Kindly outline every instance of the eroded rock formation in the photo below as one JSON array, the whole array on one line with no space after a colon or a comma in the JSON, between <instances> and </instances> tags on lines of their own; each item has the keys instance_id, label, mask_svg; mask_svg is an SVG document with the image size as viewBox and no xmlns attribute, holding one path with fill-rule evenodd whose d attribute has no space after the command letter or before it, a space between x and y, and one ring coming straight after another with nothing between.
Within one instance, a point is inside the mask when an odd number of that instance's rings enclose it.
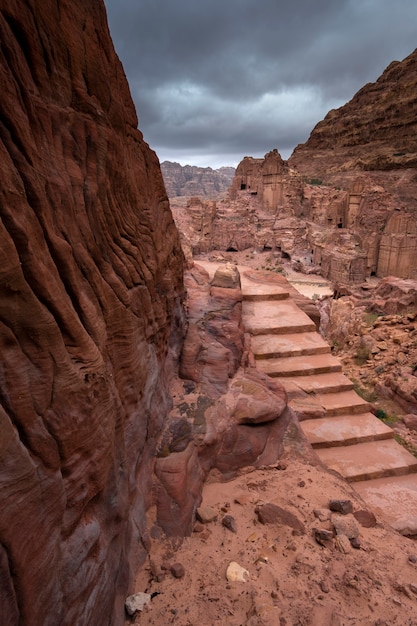
<instances>
[{"instance_id":1,"label":"eroded rock formation","mask_svg":"<svg viewBox=\"0 0 417 626\"><path fill-rule=\"evenodd\" d=\"M416 132L417 88L417 50L402 61L392 63L376 82L365 86L344 106L330 113L316 126L307 142L297 147L288 162L282 160L276 149L260 158L245 157L238 166L228 197L209 207L206 202L194 202L181 211L190 215L175 218L195 255L211 250L232 251L270 249L294 260L298 268L306 272L316 271L335 283L360 283L370 276L382 277L392 275L405 279L417 276L417 221L415 208L417 204L417 136Z\"/></svg>"},{"instance_id":2,"label":"eroded rock formation","mask_svg":"<svg viewBox=\"0 0 417 626\"><path fill-rule=\"evenodd\" d=\"M228 190L233 179L235 171L234 167L222 167L218 169L213 169L210 167L201 167L188 165L182 166L178 163L167 161L161 162L161 168L167 192L170 198L181 196L206 196L213 197Z\"/></svg>"},{"instance_id":3,"label":"eroded rock formation","mask_svg":"<svg viewBox=\"0 0 417 626\"><path fill-rule=\"evenodd\" d=\"M36 0L17 2L0 0L1 75L0 158L2 177L0 207L0 343L1 347L0 472L1 513L0 518L0 620L4 625L119 624L123 621L123 600L144 551L145 511L150 501L150 466L156 443L171 404L167 389L173 354L182 334L182 255L156 156L142 139L124 73L111 44L102 1L76 0L70 3Z\"/></svg>"},{"instance_id":4,"label":"eroded rock formation","mask_svg":"<svg viewBox=\"0 0 417 626\"><path fill-rule=\"evenodd\" d=\"M196 265L185 273L188 328L182 352L180 370L182 379L173 388L174 406L159 444L155 466L156 516L158 523L169 536L182 536L191 532L195 518L195 511L200 502L203 483L211 471L219 477L232 477L243 467L250 465L257 467L277 461L283 450L284 435L290 424L294 424L294 415L287 405L286 393L281 384L258 371L254 366L242 323L242 296L239 273L233 265L220 267L211 282L205 269Z\"/></svg>"}]
</instances>

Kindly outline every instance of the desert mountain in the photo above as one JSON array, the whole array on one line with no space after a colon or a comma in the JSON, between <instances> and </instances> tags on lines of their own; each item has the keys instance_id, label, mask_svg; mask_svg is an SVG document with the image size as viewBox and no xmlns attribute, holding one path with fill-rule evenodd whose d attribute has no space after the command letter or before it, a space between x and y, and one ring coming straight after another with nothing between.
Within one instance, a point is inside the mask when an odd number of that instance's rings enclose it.
<instances>
[{"instance_id":1,"label":"desert mountain","mask_svg":"<svg viewBox=\"0 0 417 626\"><path fill-rule=\"evenodd\" d=\"M181 196L208 196L213 198L229 189L235 173L235 168L231 167L222 167L218 169L213 169L209 167L200 167L188 165L183 166L175 162L165 161L161 163L161 169L165 184L168 196L171 198Z\"/></svg>"},{"instance_id":2,"label":"desert mountain","mask_svg":"<svg viewBox=\"0 0 417 626\"><path fill-rule=\"evenodd\" d=\"M336 110L331 110L324 119L316 125L306 143L298 146L289 161L306 175L324 177L335 172L358 171L385 171L417 167L417 49L401 62L393 60L376 82L365 85L347 104Z\"/></svg>"}]
</instances>

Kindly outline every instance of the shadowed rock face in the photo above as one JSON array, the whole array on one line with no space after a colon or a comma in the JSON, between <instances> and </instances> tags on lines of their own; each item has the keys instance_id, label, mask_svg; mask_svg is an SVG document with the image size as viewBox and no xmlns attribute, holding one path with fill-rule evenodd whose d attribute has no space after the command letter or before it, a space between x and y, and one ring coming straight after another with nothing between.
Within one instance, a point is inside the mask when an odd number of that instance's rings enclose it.
<instances>
[{"instance_id":1,"label":"shadowed rock face","mask_svg":"<svg viewBox=\"0 0 417 626\"><path fill-rule=\"evenodd\" d=\"M327 175L332 172L354 170L392 170L413 168L417 166L416 120L417 102L416 90L417 80L417 49L401 62L395 61L390 64L376 82L365 85L348 103L336 110L330 111L324 119L316 125L306 143L297 146L289 162L306 175Z\"/></svg>"},{"instance_id":2,"label":"shadowed rock face","mask_svg":"<svg viewBox=\"0 0 417 626\"><path fill-rule=\"evenodd\" d=\"M3 625L116 624L123 622L123 601L134 571L140 558L150 486L150 463L170 402L167 391L171 354L181 340L182 255L156 157L141 137L125 77L109 37L102 1L0 0L1 79L0 120L0 343L1 355L0 368L0 604Z\"/></svg>"}]
</instances>

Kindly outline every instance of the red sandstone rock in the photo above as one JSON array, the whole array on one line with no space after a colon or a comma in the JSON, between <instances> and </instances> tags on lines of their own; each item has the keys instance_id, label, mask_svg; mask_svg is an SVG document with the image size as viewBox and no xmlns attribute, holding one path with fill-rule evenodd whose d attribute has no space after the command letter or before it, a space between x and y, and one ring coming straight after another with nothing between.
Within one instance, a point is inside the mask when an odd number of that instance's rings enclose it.
<instances>
[{"instance_id":1,"label":"red sandstone rock","mask_svg":"<svg viewBox=\"0 0 417 626\"><path fill-rule=\"evenodd\" d=\"M282 453L284 433L294 421L294 414L287 408L285 391L280 384L247 365L251 359L246 350L241 314L241 289L210 286L208 272L195 265L184 274L187 291L186 307L189 313L189 325L181 356L180 374L186 380L181 390L177 386L175 391L176 401L160 441L155 467L155 493L158 523L168 536L181 536L193 532L194 515L204 481L210 471L216 471L226 477L232 476L243 467L251 465L258 466L275 463ZM191 392L190 379L194 384Z\"/></svg>"},{"instance_id":2,"label":"red sandstone rock","mask_svg":"<svg viewBox=\"0 0 417 626\"><path fill-rule=\"evenodd\" d=\"M102 1L79 0L69 3L34 0L19 3L0 0L1 75L0 128L1 197L0 258L1 434L0 604L3 624L122 624L124 617L123 601L143 552L136 552L145 528L145 511L150 502L151 457L170 402L167 391L168 345L181 342L182 254L166 196L157 158L142 139L126 79L111 42Z\"/></svg>"},{"instance_id":3,"label":"red sandstone rock","mask_svg":"<svg viewBox=\"0 0 417 626\"><path fill-rule=\"evenodd\" d=\"M273 503L265 503L256 510L259 521L263 524L278 524L288 526L294 530L304 534L305 530L304 525L293 513Z\"/></svg>"}]
</instances>

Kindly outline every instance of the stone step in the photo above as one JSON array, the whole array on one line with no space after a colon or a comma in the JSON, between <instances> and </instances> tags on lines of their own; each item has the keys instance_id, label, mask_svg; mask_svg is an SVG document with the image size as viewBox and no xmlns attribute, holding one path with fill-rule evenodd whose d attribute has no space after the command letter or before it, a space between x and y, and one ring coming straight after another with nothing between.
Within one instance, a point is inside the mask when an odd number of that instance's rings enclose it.
<instances>
[{"instance_id":1,"label":"stone step","mask_svg":"<svg viewBox=\"0 0 417 626\"><path fill-rule=\"evenodd\" d=\"M315 395L316 399L324 408L327 417L348 414L357 414L364 413L369 411L369 404L364 400L353 390L352 390L335 393L319 393Z\"/></svg>"},{"instance_id":2,"label":"stone step","mask_svg":"<svg viewBox=\"0 0 417 626\"><path fill-rule=\"evenodd\" d=\"M256 359L274 358L283 357L330 353L330 347L326 341L316 332L308 332L304 333L291 333L283 335L260 335L252 337L251 342L251 347Z\"/></svg>"},{"instance_id":3,"label":"stone step","mask_svg":"<svg viewBox=\"0 0 417 626\"><path fill-rule=\"evenodd\" d=\"M338 446L345 446L383 439L392 439L394 436L394 431L370 413L366 413L358 415L346 415L327 418L310 419L300 422L302 429L308 440L314 448L326 448Z\"/></svg>"},{"instance_id":4,"label":"stone step","mask_svg":"<svg viewBox=\"0 0 417 626\"><path fill-rule=\"evenodd\" d=\"M314 322L302 311L298 307L293 300L289 299L278 303L271 301L243 301L242 312L243 323L247 332L253 335L264 335L294 333L314 332L316 329Z\"/></svg>"},{"instance_id":5,"label":"stone step","mask_svg":"<svg viewBox=\"0 0 417 626\"><path fill-rule=\"evenodd\" d=\"M262 359L257 362L257 368L264 373L272 377L289 377L308 376L312 377L316 374L321 374L333 372L341 372L341 365L339 360L330 354L320 354L316 355L307 355L290 357Z\"/></svg>"},{"instance_id":6,"label":"stone step","mask_svg":"<svg viewBox=\"0 0 417 626\"><path fill-rule=\"evenodd\" d=\"M316 452L323 463L330 468L338 472L350 482L355 482L365 480L372 480L387 477L405 475L417 471L417 459L393 439L381 440L356 444L344 447L319 448Z\"/></svg>"},{"instance_id":7,"label":"stone step","mask_svg":"<svg viewBox=\"0 0 417 626\"><path fill-rule=\"evenodd\" d=\"M351 390L353 389L353 384L350 379L345 376L342 372L329 372L331 373L316 374L313 376L299 376L292 378L281 377L280 381L286 389L288 391L293 390L293 385L295 384L306 393L310 394L315 393L334 393Z\"/></svg>"},{"instance_id":8,"label":"stone step","mask_svg":"<svg viewBox=\"0 0 417 626\"><path fill-rule=\"evenodd\" d=\"M269 285L261 284L246 280L241 276L241 281L242 297L244 301L281 301L289 298L289 292L284 288L274 285Z\"/></svg>"},{"instance_id":9,"label":"stone step","mask_svg":"<svg viewBox=\"0 0 417 626\"><path fill-rule=\"evenodd\" d=\"M383 518L396 530L404 535L411 536L417 535L417 477L413 474L403 475L359 482L355 485L355 489L360 495L375 515Z\"/></svg>"}]
</instances>

